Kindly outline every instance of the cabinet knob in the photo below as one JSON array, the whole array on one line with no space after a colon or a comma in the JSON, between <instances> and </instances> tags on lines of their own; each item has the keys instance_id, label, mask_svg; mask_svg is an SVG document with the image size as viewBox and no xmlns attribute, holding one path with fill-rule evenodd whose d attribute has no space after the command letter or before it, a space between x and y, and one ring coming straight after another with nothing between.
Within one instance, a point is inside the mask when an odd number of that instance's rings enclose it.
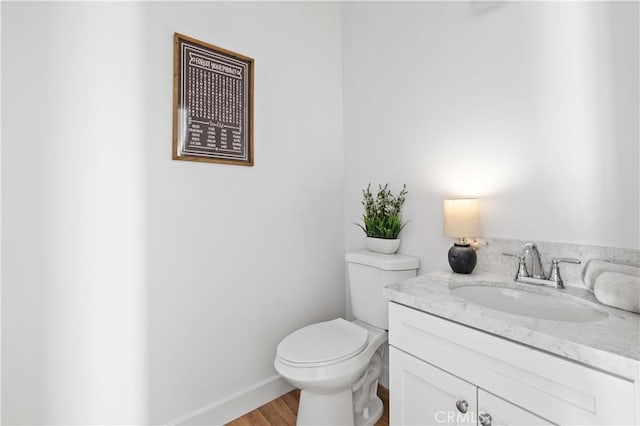
<instances>
[{"instance_id":1,"label":"cabinet knob","mask_svg":"<svg viewBox=\"0 0 640 426\"><path fill-rule=\"evenodd\" d=\"M481 412L478 417L479 421L482 426L491 426L492 416L488 413Z\"/></svg>"},{"instance_id":2,"label":"cabinet knob","mask_svg":"<svg viewBox=\"0 0 640 426\"><path fill-rule=\"evenodd\" d=\"M456 402L456 406L457 410L461 413L466 413L469 405L467 401L463 400L460 400Z\"/></svg>"}]
</instances>

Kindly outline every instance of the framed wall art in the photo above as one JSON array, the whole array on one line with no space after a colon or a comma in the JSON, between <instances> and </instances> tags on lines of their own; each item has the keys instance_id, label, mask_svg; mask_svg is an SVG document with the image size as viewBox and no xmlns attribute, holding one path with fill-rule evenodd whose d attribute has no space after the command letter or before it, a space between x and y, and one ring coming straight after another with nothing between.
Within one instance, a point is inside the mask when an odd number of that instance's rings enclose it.
<instances>
[{"instance_id":1,"label":"framed wall art","mask_svg":"<svg viewBox=\"0 0 640 426\"><path fill-rule=\"evenodd\" d=\"M173 160L180 160L222 163L249 166L254 165L253 146L253 87L254 59L180 34L174 33L174 46Z\"/></svg>"}]
</instances>

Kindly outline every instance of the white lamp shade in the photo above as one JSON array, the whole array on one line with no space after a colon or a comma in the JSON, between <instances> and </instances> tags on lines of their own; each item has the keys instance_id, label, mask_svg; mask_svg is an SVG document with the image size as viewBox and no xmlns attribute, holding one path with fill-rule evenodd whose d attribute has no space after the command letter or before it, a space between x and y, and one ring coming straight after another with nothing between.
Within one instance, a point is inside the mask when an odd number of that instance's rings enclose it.
<instances>
[{"instance_id":1,"label":"white lamp shade","mask_svg":"<svg viewBox=\"0 0 640 426\"><path fill-rule=\"evenodd\" d=\"M478 199L454 199L450 200L444 200L444 235L456 238L463 238L476 237L480 236L479 223L479 214Z\"/></svg>"}]
</instances>

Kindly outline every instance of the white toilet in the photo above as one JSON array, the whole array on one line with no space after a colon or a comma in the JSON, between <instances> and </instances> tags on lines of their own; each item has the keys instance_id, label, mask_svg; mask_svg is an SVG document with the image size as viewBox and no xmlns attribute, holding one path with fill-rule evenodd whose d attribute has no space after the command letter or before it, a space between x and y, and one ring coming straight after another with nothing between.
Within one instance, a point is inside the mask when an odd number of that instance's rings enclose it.
<instances>
[{"instance_id":1,"label":"white toilet","mask_svg":"<svg viewBox=\"0 0 640 426\"><path fill-rule=\"evenodd\" d=\"M382 416L383 406L376 393L387 339L388 319L388 302L382 293L383 286L415 276L419 265L419 258L400 254L388 255L370 252L365 250L346 254L352 311L356 320L352 322L340 318L307 326L296 331L284 338L278 346L274 365L279 374L291 384L301 389L297 420L297 425L372 425Z\"/></svg>"}]
</instances>

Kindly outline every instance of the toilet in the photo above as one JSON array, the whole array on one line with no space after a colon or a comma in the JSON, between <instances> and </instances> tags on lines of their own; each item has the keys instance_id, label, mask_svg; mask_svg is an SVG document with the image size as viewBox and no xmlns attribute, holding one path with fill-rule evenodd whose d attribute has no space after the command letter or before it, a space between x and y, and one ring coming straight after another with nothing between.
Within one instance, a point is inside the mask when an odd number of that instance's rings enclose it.
<instances>
[{"instance_id":1,"label":"toilet","mask_svg":"<svg viewBox=\"0 0 640 426\"><path fill-rule=\"evenodd\" d=\"M301 390L297 419L297 425L372 425L382 416L383 406L377 395L378 379L382 370L382 362L387 340L388 318L388 301L382 294L384 286L416 276L419 265L419 258L398 254L386 255L363 250L346 254L347 268L352 310L355 322L339 318L306 326L285 337L278 346L274 364L277 371L284 379Z\"/></svg>"}]
</instances>

